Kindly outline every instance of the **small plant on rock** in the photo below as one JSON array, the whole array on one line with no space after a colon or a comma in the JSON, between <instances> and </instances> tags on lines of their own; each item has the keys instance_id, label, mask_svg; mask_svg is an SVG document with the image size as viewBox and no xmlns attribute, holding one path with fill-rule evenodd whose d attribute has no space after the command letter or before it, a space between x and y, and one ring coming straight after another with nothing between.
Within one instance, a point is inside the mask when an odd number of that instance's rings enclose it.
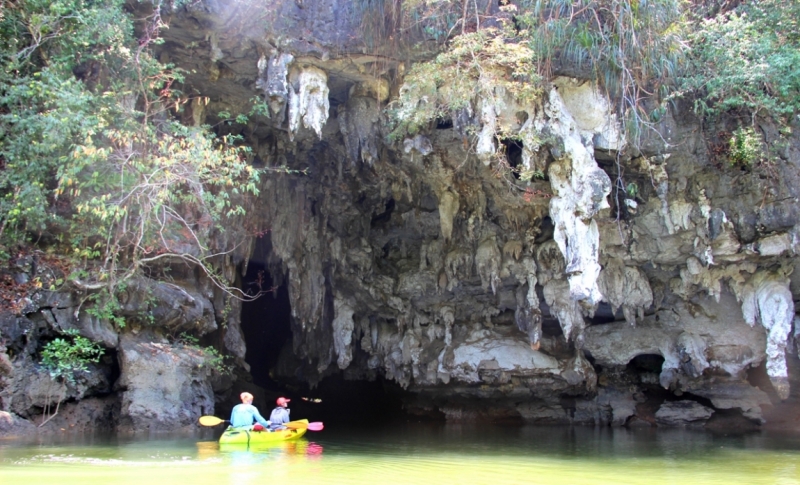
<instances>
[{"instance_id":1,"label":"small plant on rock","mask_svg":"<svg viewBox=\"0 0 800 485\"><path fill-rule=\"evenodd\" d=\"M99 344L79 335L78 331L73 329L63 331L63 337L56 338L45 345L41 353L43 365L54 379L63 379L69 382L74 382L74 374L79 371L84 372L88 371L88 364L97 363L105 351Z\"/></svg>"},{"instance_id":2,"label":"small plant on rock","mask_svg":"<svg viewBox=\"0 0 800 485\"><path fill-rule=\"evenodd\" d=\"M729 161L731 165L749 169L762 158L762 148L760 139L752 127L746 128L740 127L732 133L729 143Z\"/></svg>"}]
</instances>

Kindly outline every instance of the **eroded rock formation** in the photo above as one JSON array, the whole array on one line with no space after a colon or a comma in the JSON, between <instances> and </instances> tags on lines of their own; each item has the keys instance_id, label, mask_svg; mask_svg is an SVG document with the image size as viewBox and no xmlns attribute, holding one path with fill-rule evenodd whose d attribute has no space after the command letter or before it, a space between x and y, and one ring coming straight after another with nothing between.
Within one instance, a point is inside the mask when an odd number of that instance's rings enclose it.
<instances>
[{"instance_id":1,"label":"eroded rock formation","mask_svg":"<svg viewBox=\"0 0 800 485\"><path fill-rule=\"evenodd\" d=\"M267 175L247 216L251 234L221 266L232 283L245 271L259 237L269 250L263 263L276 285L288 287L292 338L275 369L276 380L312 387L335 374L351 380L385 379L400 386L407 411L455 420L517 419L530 422L600 424L702 425L723 411L754 423L764 423L764 410L796 395L787 366L794 337L794 298L800 295L796 262L800 216L800 155L796 145L770 167L774 176L718 166L711 157L697 119L680 106L661 121L637 148L626 146L609 102L590 81L560 77L549 83L542 98L526 106L512 99L475 100L473 108L401 140L388 140L384 108L402 86L403 61L381 52L363 53L343 1L329 0L304 10L293 2L274 2L275 23L266 32L242 4L234 8L231 2L197 2L174 13L163 49L171 61L187 70L184 90L211 97L208 105L187 116L187 123L212 122L221 110L244 112L254 95L264 98L271 117L255 117L245 126L221 126L244 136L258 167L287 167L291 172ZM113 351L113 362L103 364L81 386L65 391L75 399L100 396L108 401L115 424L127 430L186 427L229 394L233 384L206 370L201 357L174 343L177 333L212 336L242 371L249 371L237 303L231 304L199 277L177 282L141 281L129 287L123 315L131 321L123 330L81 311L75 295L45 292L18 317L3 319L0 353L0 407L29 419L44 405L41 392L20 383L37 375L35 333L74 328ZM544 176L524 182L496 169L498 156ZM501 149L497 133L520 140L518 162ZM154 330L135 320L143 309L154 317ZM475 139L463 136L466 124L474 128ZM96 376L118 372L114 383ZM146 308L143 294L159 302Z\"/></svg>"}]
</instances>

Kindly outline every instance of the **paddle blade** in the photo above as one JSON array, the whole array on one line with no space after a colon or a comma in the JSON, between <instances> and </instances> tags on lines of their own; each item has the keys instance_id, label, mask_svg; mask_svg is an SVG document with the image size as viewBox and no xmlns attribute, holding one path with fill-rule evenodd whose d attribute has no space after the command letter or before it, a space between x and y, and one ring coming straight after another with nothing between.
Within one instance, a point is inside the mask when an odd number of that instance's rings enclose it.
<instances>
[{"instance_id":1,"label":"paddle blade","mask_svg":"<svg viewBox=\"0 0 800 485\"><path fill-rule=\"evenodd\" d=\"M201 416L199 419L199 423L203 426L215 426L223 423L226 421L214 416Z\"/></svg>"},{"instance_id":2,"label":"paddle blade","mask_svg":"<svg viewBox=\"0 0 800 485\"><path fill-rule=\"evenodd\" d=\"M283 423L283 427L284 426L289 429L295 429L293 430L301 429L305 429L308 427L308 423L304 421L290 421L292 422Z\"/></svg>"},{"instance_id":3,"label":"paddle blade","mask_svg":"<svg viewBox=\"0 0 800 485\"><path fill-rule=\"evenodd\" d=\"M312 431L321 431L324 427L323 422L314 422L308 423L304 421L293 421L282 424L289 429L306 429Z\"/></svg>"}]
</instances>

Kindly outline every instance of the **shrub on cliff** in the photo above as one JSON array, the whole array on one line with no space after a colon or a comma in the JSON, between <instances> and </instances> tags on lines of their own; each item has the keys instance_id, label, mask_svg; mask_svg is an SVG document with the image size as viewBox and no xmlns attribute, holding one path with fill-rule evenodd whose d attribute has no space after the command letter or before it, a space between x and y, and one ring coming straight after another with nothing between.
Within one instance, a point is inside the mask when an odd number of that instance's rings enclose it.
<instances>
[{"instance_id":1,"label":"shrub on cliff","mask_svg":"<svg viewBox=\"0 0 800 485\"><path fill-rule=\"evenodd\" d=\"M743 2L728 12L715 12L707 18L700 15L692 24L690 64L683 78L683 88L696 93L695 109L702 115L713 117L734 110L747 113L753 116L767 116L783 122L800 111L800 3L796 0L765 0L756 2Z\"/></svg>"},{"instance_id":2,"label":"shrub on cliff","mask_svg":"<svg viewBox=\"0 0 800 485\"><path fill-rule=\"evenodd\" d=\"M3 0L0 15L0 242L6 247L31 241L45 241L59 246L59 252L70 254L76 263L72 281L88 291L103 290L113 295L113 286L139 272L150 262L180 260L198 266L226 291L233 291L215 272L209 258L225 248L214 247L214 236L228 219L244 213L243 202L236 194L257 194L259 172L246 163L246 151L234 137L218 137L207 127L187 127L175 121L177 112L189 101L196 102L176 89L182 73L153 59L150 49L163 26L157 4L148 18L142 20L137 38L124 0Z\"/></svg>"},{"instance_id":3,"label":"shrub on cliff","mask_svg":"<svg viewBox=\"0 0 800 485\"><path fill-rule=\"evenodd\" d=\"M428 21L441 28L441 18L452 18L449 34L454 34L443 53L431 61L416 64L405 78L399 107L392 112L400 128L412 128L451 109L476 102L483 92L490 91L492 81L511 94L532 91L551 76L554 63L586 69L617 103L615 112L627 121L627 132L631 141L636 141L643 125L651 122L653 115L646 106L645 98L656 98L658 106L666 99L685 52L681 4L680 0L548 0L508 2L493 15L486 15L492 10L489 4L482 9L476 4L471 16L469 2L413 0L403 3L407 17L433 11L437 13ZM478 86L471 91L457 87L467 81ZM439 95L432 100L429 94L434 84ZM521 77L516 66L523 66L528 73ZM502 86L502 83L512 83L517 78L519 85ZM505 49L497 49L497 40L506 45ZM475 66L464 70L465 60ZM449 16L440 13L449 5ZM486 73L496 73L496 79L488 77Z\"/></svg>"}]
</instances>

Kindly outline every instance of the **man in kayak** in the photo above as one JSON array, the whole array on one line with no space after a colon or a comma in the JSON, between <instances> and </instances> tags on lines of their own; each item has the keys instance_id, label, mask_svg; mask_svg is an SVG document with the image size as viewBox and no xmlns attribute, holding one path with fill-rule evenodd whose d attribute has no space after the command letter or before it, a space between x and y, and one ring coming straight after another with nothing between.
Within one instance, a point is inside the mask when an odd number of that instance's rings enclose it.
<instances>
[{"instance_id":1,"label":"man in kayak","mask_svg":"<svg viewBox=\"0 0 800 485\"><path fill-rule=\"evenodd\" d=\"M235 405L232 411L230 421L232 427L249 428L258 431L270 428L270 421L263 418L256 407L252 405L253 399L253 395L247 392L240 393L242 404Z\"/></svg>"},{"instance_id":2,"label":"man in kayak","mask_svg":"<svg viewBox=\"0 0 800 485\"><path fill-rule=\"evenodd\" d=\"M290 421L290 411L288 408L288 404L291 400L284 397L279 397L277 400L277 407L271 412L270 421L273 430L278 429L286 429L286 427L282 425Z\"/></svg>"}]
</instances>

